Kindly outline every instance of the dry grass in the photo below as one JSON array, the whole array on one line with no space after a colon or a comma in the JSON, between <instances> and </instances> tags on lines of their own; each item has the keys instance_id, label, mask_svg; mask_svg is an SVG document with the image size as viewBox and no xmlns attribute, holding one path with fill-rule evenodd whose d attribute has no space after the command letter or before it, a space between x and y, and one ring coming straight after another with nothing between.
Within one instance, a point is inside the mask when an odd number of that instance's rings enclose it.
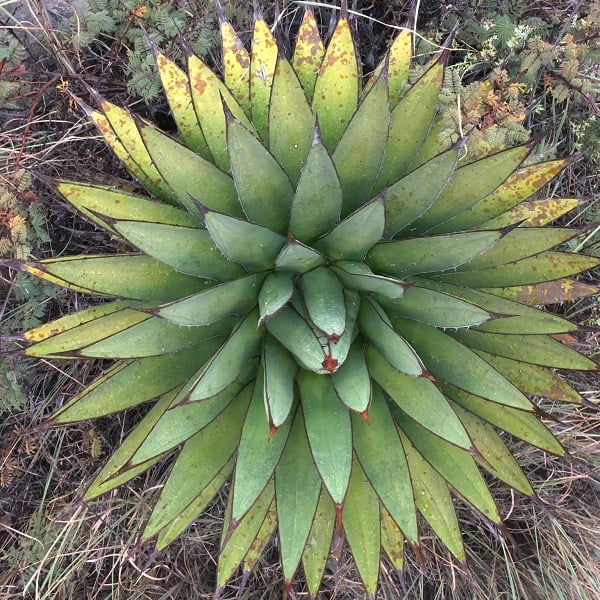
<instances>
[{"instance_id":1,"label":"dry grass","mask_svg":"<svg viewBox=\"0 0 600 600\"><path fill-rule=\"evenodd\" d=\"M217 499L195 524L157 558L136 543L165 462L106 498L85 506L76 503L82 488L140 417L140 410L59 431L31 430L102 369L101 361L79 365L68 363L38 363L28 382L28 401L21 411L4 412L0 428L0 597L4 600L22 599L45 600L81 598L91 600L212 598L224 498ZM507 529L499 531L462 504L459 509L468 555L467 565L458 564L424 528L422 557L407 549L405 570L400 574L384 563L381 570L379 599L465 600L469 599L552 600L594 600L600 596L600 438L599 427L600 383L596 375L570 376L585 398L587 406L543 405L559 422L550 424L569 451L569 458L558 459L514 441L512 448L537 492L533 502L518 496L499 483L490 482ZM26 109L0 117L0 178L22 166L42 174L107 183L122 183L127 177L89 126L72 107L62 89L66 83L78 91L79 66L86 64L84 79L107 65L92 64L58 45L48 14L39 9L43 2L24 0L32 16L17 23L8 19L14 2L0 0L0 21L36 51L28 62L30 88ZM102 250L111 242L69 211L40 185L38 189L47 212L53 243L37 250L39 256ZM247 582L239 575L224 592L225 598L266 599L280 596L282 584L274 541ZM354 566L345 550L339 562L329 564L320 598L344 600L364 598ZM553 195L591 196L600 186L597 164L581 161L554 183ZM411 3L356 2L356 8L397 23L406 16ZM559 309L589 328L600 325L599 302L587 300ZM551 114L560 108L548 105L542 125L551 131L546 143L569 150L569 129ZM80 295L62 294L47 300L50 317L84 307L90 300ZM114 64L111 78L106 77L101 92L125 104L131 103ZM360 27L368 41L366 53L382 48L382 31L371 23ZM590 223L599 213L597 197L570 218L573 224ZM586 353L598 356L598 335L588 328L579 340ZM2 272L0 294L11 306L12 275ZM435 18L437 2L421 2L421 8ZM301 581L295 588L296 598L309 598ZM293 35L293 20L282 25ZM34 35L49 52L40 51ZM565 2L565 13L577 3ZM584 244L594 244L592 236Z\"/></svg>"}]
</instances>

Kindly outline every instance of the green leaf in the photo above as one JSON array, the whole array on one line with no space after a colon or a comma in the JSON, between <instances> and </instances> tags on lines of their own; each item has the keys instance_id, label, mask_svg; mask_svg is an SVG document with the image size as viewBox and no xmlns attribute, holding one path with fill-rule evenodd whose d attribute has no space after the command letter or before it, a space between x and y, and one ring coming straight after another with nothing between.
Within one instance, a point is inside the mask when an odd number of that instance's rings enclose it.
<instances>
[{"instance_id":1,"label":"green leaf","mask_svg":"<svg viewBox=\"0 0 600 600\"><path fill-rule=\"evenodd\" d=\"M312 108L318 119L324 144L328 150L332 152L350 121L357 108L359 89L359 65L348 19L344 15L338 21L317 75L312 103Z\"/></svg>"},{"instance_id":2,"label":"green leaf","mask_svg":"<svg viewBox=\"0 0 600 600\"><path fill-rule=\"evenodd\" d=\"M495 231L484 231L480 232L464 232L452 234L418 237L407 239L380 243L374 246L368 253L366 260L368 265L376 272L382 272L400 278L415 274L432 273L454 269L458 266L471 260L491 247L501 239L503 233ZM450 276L454 275L453 271Z\"/></svg>"},{"instance_id":3,"label":"green leaf","mask_svg":"<svg viewBox=\"0 0 600 600\"><path fill-rule=\"evenodd\" d=\"M352 459L352 434L349 410L338 399L330 379L308 371L300 371L297 379L308 438L313 458L323 481L335 503L339 505L343 502L349 482Z\"/></svg>"},{"instance_id":4,"label":"green leaf","mask_svg":"<svg viewBox=\"0 0 600 600\"><path fill-rule=\"evenodd\" d=\"M446 482L437 472L421 455L403 432L398 431L405 451L412 480L412 487L414 491L417 506L420 512L443 543L459 561L465 561L465 552L459 525L453 501Z\"/></svg>"},{"instance_id":5,"label":"green leaf","mask_svg":"<svg viewBox=\"0 0 600 600\"><path fill-rule=\"evenodd\" d=\"M395 369L411 377L420 377L425 375L425 370L421 361L411 346L399 335L394 330L385 313L378 304L368 298L363 298L359 314L359 324L362 334L367 337L371 344L380 351Z\"/></svg>"},{"instance_id":6,"label":"green leaf","mask_svg":"<svg viewBox=\"0 0 600 600\"><path fill-rule=\"evenodd\" d=\"M172 206L137 195L116 190L107 186L81 184L69 181L60 181L57 190L65 199L88 219L112 233L116 233L112 226L113 221L126 220L155 222L186 227L196 227L200 223L198 219L190 214Z\"/></svg>"},{"instance_id":7,"label":"green leaf","mask_svg":"<svg viewBox=\"0 0 600 600\"><path fill-rule=\"evenodd\" d=\"M466 431L444 396L430 380L423 378L410 378L393 368L378 351L371 347L367 350L367 363L372 376L399 407L408 415L423 427L440 437L459 447L467 449L472 448L472 443ZM402 527L397 515L390 511L398 523Z\"/></svg>"},{"instance_id":8,"label":"green leaf","mask_svg":"<svg viewBox=\"0 0 600 600\"><path fill-rule=\"evenodd\" d=\"M125 308L118 312L106 315L61 332L58 327L56 334L27 348L25 352L28 356L73 358L84 357L111 358L134 358L154 356L170 353L196 344L202 340L220 336L228 332L232 326L231 322L225 320L210 327L186 330L157 317L152 317L141 311ZM27 336L36 335L35 332L27 332Z\"/></svg>"},{"instance_id":9,"label":"green leaf","mask_svg":"<svg viewBox=\"0 0 600 600\"><path fill-rule=\"evenodd\" d=\"M209 398L218 393L239 377L249 360L259 355L262 338L264 333L262 328L257 329L258 311L254 310L245 317L236 327L221 347L204 367L199 374L190 393L190 402Z\"/></svg>"},{"instance_id":10,"label":"green leaf","mask_svg":"<svg viewBox=\"0 0 600 600\"><path fill-rule=\"evenodd\" d=\"M150 126L142 124L139 128L141 136L153 163L159 171L166 182L176 195L182 205L192 214L200 216L199 210L192 199L213 210L217 210L235 216L241 216L242 212L238 201L234 183L231 177L181 144Z\"/></svg>"},{"instance_id":11,"label":"green leaf","mask_svg":"<svg viewBox=\"0 0 600 600\"><path fill-rule=\"evenodd\" d=\"M568 228L529 227L513 229L504 236L493 246L480 255L475 257L469 262L457 267L457 271L471 271L489 268L509 263L529 257L567 241L577 234L575 230Z\"/></svg>"},{"instance_id":12,"label":"green leaf","mask_svg":"<svg viewBox=\"0 0 600 600\"><path fill-rule=\"evenodd\" d=\"M412 86L392 111L386 153L381 170L374 187L374 193L397 182L408 170L426 136L435 111L443 81L444 68L442 63L438 61Z\"/></svg>"},{"instance_id":13,"label":"green leaf","mask_svg":"<svg viewBox=\"0 0 600 600\"><path fill-rule=\"evenodd\" d=\"M195 227L187 227L166 224L123 220L114 223L114 228L117 233L129 242L148 255L181 273L192 275L196 277L212 279L219 281L228 281L241 276L245 272L241 266L225 259L217 248L206 230Z\"/></svg>"},{"instance_id":14,"label":"green leaf","mask_svg":"<svg viewBox=\"0 0 600 600\"><path fill-rule=\"evenodd\" d=\"M438 384L443 387L445 393L455 402L465 409L487 421L495 426L532 445L559 456L564 455L564 450L551 432L540 421L533 413L506 406L500 405L459 389L441 380Z\"/></svg>"},{"instance_id":15,"label":"green leaf","mask_svg":"<svg viewBox=\"0 0 600 600\"><path fill-rule=\"evenodd\" d=\"M452 224L447 223L451 218L463 211L468 209L497 188L512 174L528 155L530 151L530 146L519 146L498 152L466 165L455 170L451 179L431 207L424 215L411 224L411 229L419 232L442 233L456 231Z\"/></svg>"},{"instance_id":16,"label":"green leaf","mask_svg":"<svg viewBox=\"0 0 600 600\"><path fill-rule=\"evenodd\" d=\"M293 354L304 368L319 373L327 372L325 365L326 354L321 344L318 334L294 308L286 306L274 317L266 322L266 328L287 350Z\"/></svg>"},{"instance_id":17,"label":"green leaf","mask_svg":"<svg viewBox=\"0 0 600 600\"><path fill-rule=\"evenodd\" d=\"M325 258L321 254L299 242L293 239L289 239L287 243L277 257L275 264L275 268L279 270L290 271L300 273L304 273L321 265L325 262Z\"/></svg>"},{"instance_id":18,"label":"green leaf","mask_svg":"<svg viewBox=\"0 0 600 600\"><path fill-rule=\"evenodd\" d=\"M499 523L501 519L493 499L486 484L469 452L453 445L432 434L408 417L396 412L396 419L400 428L407 436L415 448L432 467L468 502L494 523Z\"/></svg>"},{"instance_id":19,"label":"green leaf","mask_svg":"<svg viewBox=\"0 0 600 600\"><path fill-rule=\"evenodd\" d=\"M210 152L211 157L203 156L215 164L225 172L229 172L230 164L229 155L227 151L227 132L225 106L239 122L248 128L252 127L244 112L228 89L203 61L193 55L189 55L187 59L187 66L189 74L194 111Z\"/></svg>"},{"instance_id":20,"label":"green leaf","mask_svg":"<svg viewBox=\"0 0 600 600\"><path fill-rule=\"evenodd\" d=\"M263 364L265 373L264 388L264 400L268 415L268 422L271 429L271 435L287 420L293 405L295 394L295 377L298 370L297 362L274 337L267 335L263 349Z\"/></svg>"},{"instance_id":21,"label":"green leaf","mask_svg":"<svg viewBox=\"0 0 600 600\"><path fill-rule=\"evenodd\" d=\"M335 510L331 499L324 486L322 486L320 495L312 525L302 557L303 567L310 594L315 598L318 593L332 542L332 536L335 518Z\"/></svg>"},{"instance_id":22,"label":"green leaf","mask_svg":"<svg viewBox=\"0 0 600 600\"><path fill-rule=\"evenodd\" d=\"M471 413L456 406L455 409L472 439L474 444L481 456L475 458L479 465L513 488L528 496L533 495L533 490L526 476L493 427Z\"/></svg>"},{"instance_id":23,"label":"green leaf","mask_svg":"<svg viewBox=\"0 0 600 600\"><path fill-rule=\"evenodd\" d=\"M223 587L239 566L257 536L274 500L274 486L272 480L265 488L257 500L240 521L236 522L232 520L223 540L219 556L217 572L217 590Z\"/></svg>"},{"instance_id":24,"label":"green leaf","mask_svg":"<svg viewBox=\"0 0 600 600\"><path fill-rule=\"evenodd\" d=\"M369 413L369 423L364 422L356 414L352 414L354 444L356 455L375 491L387 510L403 531L411 543L417 543L418 537L415 503L407 464L402 444L399 438L394 422L380 388L376 386L373 392L373 397Z\"/></svg>"},{"instance_id":25,"label":"green leaf","mask_svg":"<svg viewBox=\"0 0 600 600\"><path fill-rule=\"evenodd\" d=\"M289 62L284 58L280 56L276 67L271 95L269 113L269 150L286 172L293 185L297 185L312 145L315 126L315 118L309 105L303 89Z\"/></svg>"},{"instance_id":26,"label":"green leaf","mask_svg":"<svg viewBox=\"0 0 600 600\"><path fill-rule=\"evenodd\" d=\"M210 501L214 498L229 478L233 470L234 460L232 457L215 476L204 488L202 492L184 509L178 514L166 525L158 532L155 547L158 552L163 549L183 533L183 531L195 521L205 509Z\"/></svg>"},{"instance_id":27,"label":"green leaf","mask_svg":"<svg viewBox=\"0 0 600 600\"><path fill-rule=\"evenodd\" d=\"M350 548L366 590L369 594L374 595L376 591L379 572L380 558L380 521L377 497L358 461L354 460L347 494L343 510L343 526Z\"/></svg>"},{"instance_id":28,"label":"green leaf","mask_svg":"<svg viewBox=\"0 0 600 600\"><path fill-rule=\"evenodd\" d=\"M239 395L219 416L186 442L178 456L153 510L143 535L150 538L159 530L166 526L195 500L225 466L236 449L244 417L250 398L249 392Z\"/></svg>"},{"instance_id":29,"label":"green leaf","mask_svg":"<svg viewBox=\"0 0 600 600\"><path fill-rule=\"evenodd\" d=\"M301 411L297 411L286 446L275 473L275 483L279 529L279 539L281 547L281 557L284 576L287 583L291 581L298 566L313 523L321 489L321 480L313 464Z\"/></svg>"},{"instance_id":30,"label":"green leaf","mask_svg":"<svg viewBox=\"0 0 600 600\"><path fill-rule=\"evenodd\" d=\"M385 224L385 209L383 196L378 198L366 204L344 219L327 234L318 240L314 245L316 249L326 254L333 260L351 260L362 261L368 250L374 246L382 237Z\"/></svg>"},{"instance_id":31,"label":"green leaf","mask_svg":"<svg viewBox=\"0 0 600 600\"><path fill-rule=\"evenodd\" d=\"M346 290L344 292L345 299L346 319L345 330L343 334L336 343L328 342L327 347L328 355L325 362L328 372L334 374L337 368L344 364L350 350L351 345L356 336L357 331L357 327L356 323L360 304L360 296L356 293Z\"/></svg>"},{"instance_id":32,"label":"green leaf","mask_svg":"<svg viewBox=\"0 0 600 600\"><path fill-rule=\"evenodd\" d=\"M469 327L482 324L493 318L490 313L471 303L446 293L414 285L408 287L401 301L391 302L385 298L378 300L389 316L401 316L414 319L436 327L448 328L461 327Z\"/></svg>"},{"instance_id":33,"label":"green leaf","mask_svg":"<svg viewBox=\"0 0 600 600\"><path fill-rule=\"evenodd\" d=\"M129 254L73 256L61 259L49 259L38 262L22 262L13 266L37 277L73 290L120 298L127 298L155 302L168 301L197 292L213 284L185 274L178 273L171 268L158 262L149 256Z\"/></svg>"},{"instance_id":34,"label":"green leaf","mask_svg":"<svg viewBox=\"0 0 600 600\"><path fill-rule=\"evenodd\" d=\"M365 359L364 351L361 340L355 340L350 349L347 358L342 365L331 377L336 392L342 403L352 410L361 413L366 413L371 400L371 382Z\"/></svg>"},{"instance_id":35,"label":"green leaf","mask_svg":"<svg viewBox=\"0 0 600 600\"><path fill-rule=\"evenodd\" d=\"M355 211L369 199L369 195L380 169L386 147L390 117L388 101L387 69L368 93L360 105L338 143L332 156L339 178L343 192L343 216Z\"/></svg>"},{"instance_id":36,"label":"green leaf","mask_svg":"<svg viewBox=\"0 0 600 600\"><path fill-rule=\"evenodd\" d=\"M130 460L152 429L172 403L179 390L175 389L161 397L147 414L135 427L113 453L108 461L94 479L85 492L85 499L91 500L109 491L118 487L149 468L153 464L159 461L161 456L156 457L144 464L138 465L133 468L127 468Z\"/></svg>"},{"instance_id":37,"label":"green leaf","mask_svg":"<svg viewBox=\"0 0 600 600\"><path fill-rule=\"evenodd\" d=\"M254 386L251 403L243 426L237 456L235 474L233 484L232 517L235 521L239 521L251 507L264 489L270 479L279 460L290 431L290 423L283 424L272 436L265 409L264 398L264 379L262 369L259 369Z\"/></svg>"},{"instance_id":38,"label":"green leaf","mask_svg":"<svg viewBox=\"0 0 600 600\"><path fill-rule=\"evenodd\" d=\"M311 8L306 5L303 17L297 36L293 57L293 68L299 79L309 102L312 98L314 87L318 72L322 62L325 51L320 35L318 26Z\"/></svg>"},{"instance_id":39,"label":"green leaf","mask_svg":"<svg viewBox=\"0 0 600 600\"><path fill-rule=\"evenodd\" d=\"M345 307L344 289L340 281L330 269L323 267L319 267L302 275L299 281L299 287L302 293L311 322L330 339L335 344L344 332L346 320Z\"/></svg>"},{"instance_id":40,"label":"green leaf","mask_svg":"<svg viewBox=\"0 0 600 600\"><path fill-rule=\"evenodd\" d=\"M314 136L313 143L306 159L306 163L301 174L292 203L290 217L290 232L301 242L310 243L333 228L339 222L342 203L342 191L338 176L331 158L321 141L320 134L316 129ZM322 198L328 198L325 203Z\"/></svg>"},{"instance_id":41,"label":"green leaf","mask_svg":"<svg viewBox=\"0 0 600 600\"><path fill-rule=\"evenodd\" d=\"M408 285L398 280L376 275L363 263L339 261L332 266L332 270L347 287L356 291L376 293L395 300L402 298Z\"/></svg>"},{"instance_id":42,"label":"green leaf","mask_svg":"<svg viewBox=\"0 0 600 600\"><path fill-rule=\"evenodd\" d=\"M268 140L269 105L273 83L273 79L276 69L278 54L278 46L268 26L260 14L255 13L250 60L250 100L252 120L263 140Z\"/></svg>"},{"instance_id":43,"label":"green leaf","mask_svg":"<svg viewBox=\"0 0 600 600\"><path fill-rule=\"evenodd\" d=\"M258 302L260 314L259 324L262 324L274 317L290 300L294 291L294 280L292 274L288 272L275 272L269 274L265 279L260 289L258 296Z\"/></svg>"},{"instance_id":44,"label":"green leaf","mask_svg":"<svg viewBox=\"0 0 600 600\"><path fill-rule=\"evenodd\" d=\"M250 396L247 390L242 391L243 382L235 382L220 393L201 403L197 402L186 402L187 389L181 392L173 401L173 405L165 412L129 461L131 465L141 464L152 458L172 449L184 442L212 423L231 403L239 394Z\"/></svg>"},{"instance_id":45,"label":"green leaf","mask_svg":"<svg viewBox=\"0 0 600 600\"><path fill-rule=\"evenodd\" d=\"M524 335L491 333L469 330L452 332L450 335L466 346L500 356L523 362L556 368L580 370L594 370L598 367L593 361L548 335Z\"/></svg>"},{"instance_id":46,"label":"green leaf","mask_svg":"<svg viewBox=\"0 0 600 600\"><path fill-rule=\"evenodd\" d=\"M489 354L481 351L476 351L478 355L491 365L524 392L528 394L579 404L583 403L581 396L572 388L556 373L548 368Z\"/></svg>"},{"instance_id":47,"label":"green leaf","mask_svg":"<svg viewBox=\"0 0 600 600\"><path fill-rule=\"evenodd\" d=\"M294 192L289 178L275 159L255 136L238 122L231 120L228 124L227 144L231 163L231 168L239 197L239 201L249 221L269 228L279 233L286 233L288 225L291 203Z\"/></svg>"},{"instance_id":48,"label":"green leaf","mask_svg":"<svg viewBox=\"0 0 600 600\"><path fill-rule=\"evenodd\" d=\"M208 325L230 315L241 315L257 304L257 298L260 286L264 279L264 274L258 273L239 278L213 287L180 300L163 305L156 309L156 314L162 318L176 324L195 327Z\"/></svg>"},{"instance_id":49,"label":"green leaf","mask_svg":"<svg viewBox=\"0 0 600 600\"><path fill-rule=\"evenodd\" d=\"M137 405L162 395L180 385L189 378L198 367L200 347L192 346L176 353L136 360L127 360L118 363L69 401L51 416L51 421L62 424L78 422L111 414Z\"/></svg>"},{"instance_id":50,"label":"green leaf","mask_svg":"<svg viewBox=\"0 0 600 600\"><path fill-rule=\"evenodd\" d=\"M598 266L600 260L594 257L579 254L548 251L516 262L486 269L475 271L459 273L446 273L436 276L443 281L469 287L495 287L519 286L549 281L580 273Z\"/></svg>"},{"instance_id":51,"label":"green leaf","mask_svg":"<svg viewBox=\"0 0 600 600\"><path fill-rule=\"evenodd\" d=\"M566 320L546 311L540 310L478 290L426 279L412 278L416 283L416 288L422 286L428 289L453 295L496 315L499 318L493 318L477 325L477 330L504 333L519 333L524 334L547 333L561 333L575 330L576 326ZM413 318L417 316L406 314Z\"/></svg>"},{"instance_id":52,"label":"green leaf","mask_svg":"<svg viewBox=\"0 0 600 600\"><path fill-rule=\"evenodd\" d=\"M443 378L460 388L504 405L530 410L531 405L528 399L509 382L471 350L446 334L430 326L409 319L393 318L394 328L411 343L429 371L434 376Z\"/></svg>"},{"instance_id":53,"label":"green leaf","mask_svg":"<svg viewBox=\"0 0 600 600\"><path fill-rule=\"evenodd\" d=\"M389 187L386 192L386 218L385 237L390 240L401 230L406 229L409 236L412 232L410 224L428 210L442 192L450 180L457 166L458 154L455 149L450 149L426 162Z\"/></svg>"},{"instance_id":54,"label":"green leaf","mask_svg":"<svg viewBox=\"0 0 600 600\"><path fill-rule=\"evenodd\" d=\"M26 341L34 343L42 341L68 331L73 330L84 324L89 323L108 315L117 314L134 305L132 301L114 301L116 302L105 303L64 316L39 326L24 333L23 337Z\"/></svg>"},{"instance_id":55,"label":"green leaf","mask_svg":"<svg viewBox=\"0 0 600 600\"><path fill-rule=\"evenodd\" d=\"M216 244L227 258L252 270L261 270L272 266L275 261L277 255L286 242L286 238L265 227L209 210L205 215L206 226Z\"/></svg>"}]
</instances>

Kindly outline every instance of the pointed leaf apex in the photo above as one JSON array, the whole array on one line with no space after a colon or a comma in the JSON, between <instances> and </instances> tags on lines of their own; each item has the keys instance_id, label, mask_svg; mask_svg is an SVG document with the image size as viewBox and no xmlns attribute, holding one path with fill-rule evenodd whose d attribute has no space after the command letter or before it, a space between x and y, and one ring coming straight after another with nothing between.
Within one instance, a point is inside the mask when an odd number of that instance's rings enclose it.
<instances>
[{"instance_id":1,"label":"pointed leaf apex","mask_svg":"<svg viewBox=\"0 0 600 600\"><path fill-rule=\"evenodd\" d=\"M430 374L427 370L423 368L423 371L421 376L428 380L432 382L436 382L436 380L434 376Z\"/></svg>"},{"instance_id":2,"label":"pointed leaf apex","mask_svg":"<svg viewBox=\"0 0 600 600\"><path fill-rule=\"evenodd\" d=\"M215 0L215 4L218 18L220 24L226 22L226 19L220 0Z\"/></svg>"},{"instance_id":3,"label":"pointed leaf apex","mask_svg":"<svg viewBox=\"0 0 600 600\"><path fill-rule=\"evenodd\" d=\"M108 101L96 90L86 82L82 81L83 84L86 90L93 100L97 106L101 106Z\"/></svg>"},{"instance_id":4,"label":"pointed leaf apex","mask_svg":"<svg viewBox=\"0 0 600 600\"><path fill-rule=\"evenodd\" d=\"M212 597L212 600L219 600L224 589L224 586L216 586L215 590Z\"/></svg>"},{"instance_id":5,"label":"pointed leaf apex","mask_svg":"<svg viewBox=\"0 0 600 600\"><path fill-rule=\"evenodd\" d=\"M223 109L225 115L227 127L234 122L239 122L235 117L230 109L221 92L219 92Z\"/></svg>"},{"instance_id":6,"label":"pointed leaf apex","mask_svg":"<svg viewBox=\"0 0 600 600\"><path fill-rule=\"evenodd\" d=\"M190 199L194 204L200 211L203 217L208 213L211 212L210 209L203 204L188 193L188 196Z\"/></svg>"},{"instance_id":7,"label":"pointed leaf apex","mask_svg":"<svg viewBox=\"0 0 600 600\"><path fill-rule=\"evenodd\" d=\"M342 517L343 513L343 503L335 503L336 523L336 531L339 536L343 530L343 521Z\"/></svg>"},{"instance_id":8,"label":"pointed leaf apex","mask_svg":"<svg viewBox=\"0 0 600 600\"><path fill-rule=\"evenodd\" d=\"M253 0L253 22L255 22L259 20L263 20L263 16L262 11L259 5L258 0Z\"/></svg>"},{"instance_id":9,"label":"pointed leaf apex","mask_svg":"<svg viewBox=\"0 0 600 600\"><path fill-rule=\"evenodd\" d=\"M277 431L278 431L279 427L274 425L272 421L271 417L269 417L269 428L268 441L272 441L271 440Z\"/></svg>"},{"instance_id":10,"label":"pointed leaf apex","mask_svg":"<svg viewBox=\"0 0 600 600\"><path fill-rule=\"evenodd\" d=\"M186 61L190 59L191 57L195 55L193 50L191 46L187 40L182 34L178 38L179 43L184 53L184 55L186 59Z\"/></svg>"},{"instance_id":11,"label":"pointed leaf apex","mask_svg":"<svg viewBox=\"0 0 600 600\"><path fill-rule=\"evenodd\" d=\"M140 24L139 26L142 32L147 44L155 58L157 55L162 54L161 50L157 44L150 36L146 29Z\"/></svg>"},{"instance_id":12,"label":"pointed leaf apex","mask_svg":"<svg viewBox=\"0 0 600 600\"><path fill-rule=\"evenodd\" d=\"M385 57L382 68L377 78L376 83L379 82L387 82L389 77L389 61L390 57L388 52Z\"/></svg>"},{"instance_id":13,"label":"pointed leaf apex","mask_svg":"<svg viewBox=\"0 0 600 600\"><path fill-rule=\"evenodd\" d=\"M78 106L85 114L88 118L91 117L94 112L94 109L80 98L73 93L69 90L66 90L69 96Z\"/></svg>"},{"instance_id":14,"label":"pointed leaf apex","mask_svg":"<svg viewBox=\"0 0 600 600\"><path fill-rule=\"evenodd\" d=\"M335 372L338 366L338 360L332 357L330 353L323 359L322 363L322 367L327 371L331 373Z\"/></svg>"},{"instance_id":15,"label":"pointed leaf apex","mask_svg":"<svg viewBox=\"0 0 600 600\"><path fill-rule=\"evenodd\" d=\"M340 19L347 19L349 13L348 8L348 4L347 0L342 0L341 4L340 13Z\"/></svg>"},{"instance_id":16,"label":"pointed leaf apex","mask_svg":"<svg viewBox=\"0 0 600 600\"><path fill-rule=\"evenodd\" d=\"M371 425L369 416L368 409L359 413L364 422L368 425Z\"/></svg>"},{"instance_id":17,"label":"pointed leaf apex","mask_svg":"<svg viewBox=\"0 0 600 600\"><path fill-rule=\"evenodd\" d=\"M316 146L322 143L321 133L318 121L318 117L315 123L315 127L313 136L312 147Z\"/></svg>"},{"instance_id":18,"label":"pointed leaf apex","mask_svg":"<svg viewBox=\"0 0 600 600\"><path fill-rule=\"evenodd\" d=\"M459 27L459 21L454 26L449 34L444 41L443 41L436 60L445 66L447 66L449 57L452 51L451 46Z\"/></svg>"}]
</instances>

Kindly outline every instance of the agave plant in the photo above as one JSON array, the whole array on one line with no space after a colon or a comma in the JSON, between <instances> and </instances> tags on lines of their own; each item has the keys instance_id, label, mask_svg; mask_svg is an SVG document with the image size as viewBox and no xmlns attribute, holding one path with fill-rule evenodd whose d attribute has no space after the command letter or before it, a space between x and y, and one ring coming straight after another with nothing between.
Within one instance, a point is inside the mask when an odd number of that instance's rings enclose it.
<instances>
[{"instance_id":1,"label":"agave plant","mask_svg":"<svg viewBox=\"0 0 600 600\"><path fill-rule=\"evenodd\" d=\"M119 486L170 455L173 464L141 535L162 549L195 520L222 487L230 481L217 576L219 590L241 565L246 574L276 532L286 593L301 563L311 595L317 595L331 549L346 540L368 594L375 594L382 548L394 567L402 569L404 545L419 547L419 524L425 520L458 561L466 557L451 495L466 501L493 524L502 522L482 470L528 496L534 491L497 430L560 456L565 450L539 418L543 413L530 398L539 396L577 403L581 398L552 369L595 369L595 364L562 342L575 325L535 306L591 295L597 290L570 278L598 264L598 259L552 249L576 235L572 229L544 226L577 205L577 199L528 199L570 163L570 158L531 163L529 146L510 147L471 161L463 141L448 149L440 141L435 109L444 74L444 51L432 59L418 79L410 84L411 35L401 31L374 74L363 81L344 2L334 33L325 47L311 9L305 11L292 59L286 59L261 15L256 13L250 52L221 14L223 82L189 51L184 71L151 45L179 134L177 140L95 94L96 109L82 104L112 149L149 192L149 196L67 181L56 184L63 197L86 217L132 248L121 254L71 257L9 264L66 288L112 299L24 333L26 356L56 359L117 359L111 368L54 414L49 423L60 426L109 414L151 401L155 402L88 487L84 497L91 500Z\"/></svg>"}]
</instances>

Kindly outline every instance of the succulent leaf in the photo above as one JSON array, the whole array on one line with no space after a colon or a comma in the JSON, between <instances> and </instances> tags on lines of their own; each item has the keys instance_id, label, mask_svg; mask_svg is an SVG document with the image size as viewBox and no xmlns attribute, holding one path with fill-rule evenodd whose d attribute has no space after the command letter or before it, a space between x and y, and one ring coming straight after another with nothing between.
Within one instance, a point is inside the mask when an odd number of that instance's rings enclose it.
<instances>
[{"instance_id":1,"label":"succulent leaf","mask_svg":"<svg viewBox=\"0 0 600 600\"><path fill-rule=\"evenodd\" d=\"M338 21L335 29L327 47L317 75L312 102L312 108L318 120L324 145L331 152L333 151L357 109L359 90L359 65L348 19L342 16Z\"/></svg>"},{"instance_id":2,"label":"succulent leaf","mask_svg":"<svg viewBox=\"0 0 600 600\"><path fill-rule=\"evenodd\" d=\"M270 480L282 454L290 429L290 420L280 427L274 436L271 436L270 424L265 417L264 386L264 375L260 371L254 383L251 402L242 429L233 483L232 517L235 521L239 521L253 505ZM261 456L261 460L256 460L256 456Z\"/></svg>"},{"instance_id":3,"label":"succulent leaf","mask_svg":"<svg viewBox=\"0 0 600 600\"><path fill-rule=\"evenodd\" d=\"M343 511L343 524L347 539L366 591L373 596L376 590L379 572L380 555L380 547L379 506L375 492L356 458L353 463L351 475ZM372 510L364 511L365 506L370 506Z\"/></svg>"},{"instance_id":4,"label":"succulent leaf","mask_svg":"<svg viewBox=\"0 0 600 600\"><path fill-rule=\"evenodd\" d=\"M301 397L306 429L313 459L323 481L335 504L339 505L343 504L349 481L352 462L352 436L350 414L347 408L338 399L330 379L307 371L301 371L297 379Z\"/></svg>"},{"instance_id":5,"label":"succulent leaf","mask_svg":"<svg viewBox=\"0 0 600 600\"><path fill-rule=\"evenodd\" d=\"M428 523L456 558L461 561L465 559L465 552L458 521L452 500L448 485L441 475L430 465L416 449L407 436L400 429L399 434L404 448L411 475L415 496L415 501L419 511Z\"/></svg>"},{"instance_id":6,"label":"succulent leaf","mask_svg":"<svg viewBox=\"0 0 600 600\"><path fill-rule=\"evenodd\" d=\"M283 572L286 581L291 581L302 557L302 553L309 535L318 503L321 489L321 480L311 457L301 411L297 411L284 452L275 472L275 482Z\"/></svg>"},{"instance_id":7,"label":"succulent leaf","mask_svg":"<svg viewBox=\"0 0 600 600\"><path fill-rule=\"evenodd\" d=\"M582 399L554 369L596 370L596 364L570 347L564 335L577 330L576 324L539 307L598 294L597 287L575 280L576 275L600 265L600 259L562 250L577 231L545 226L580 203L577 199L544 197L543 187L575 159L568 157L534 164L528 145L466 155L464 137L448 149L440 136L444 125L437 111L448 50L437 55L411 84L412 32L403 29L364 86L345 0L331 38L324 46L313 11L306 9L291 60L287 59L256 5L250 52L244 46L217 3L223 49L223 81L184 44L186 67L181 69L149 40L179 134L177 140L89 90L97 110L77 101L117 156L153 198L98 185L59 181L56 189L81 214L132 249L119 253L0 263L75 291L111 299L22 333L22 355L54 359L116 359L116 363L59 409L49 421L57 427L155 401L89 486L84 497L93 499L122 485L168 456L172 465L142 536L161 550L195 520L223 487L229 489L216 582L217 596L241 564L244 581L277 531L286 595L301 563L310 596L317 597L328 558L339 559L345 536L369 596L375 597L382 548L396 569L403 568L405 540L419 553L418 512L459 562L466 556L452 495L462 498L496 524L501 520L480 468L527 496L534 492L497 429L559 456L566 451L539 418L546 415L529 396L582 404Z\"/></svg>"},{"instance_id":8,"label":"succulent leaf","mask_svg":"<svg viewBox=\"0 0 600 600\"><path fill-rule=\"evenodd\" d=\"M356 455L370 482L386 509L411 543L418 542L417 521L414 496L404 450L396 427L381 389L375 386L369 414L369 423L365 422L353 414L353 432ZM380 447L385 447L385 452L380 451Z\"/></svg>"}]
</instances>

